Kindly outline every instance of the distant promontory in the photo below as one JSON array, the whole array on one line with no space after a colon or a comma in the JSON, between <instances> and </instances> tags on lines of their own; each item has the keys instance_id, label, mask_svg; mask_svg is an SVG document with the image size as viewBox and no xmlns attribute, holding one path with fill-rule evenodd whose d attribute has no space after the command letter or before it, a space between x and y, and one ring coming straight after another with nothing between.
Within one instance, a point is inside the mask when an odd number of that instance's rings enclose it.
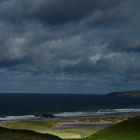
<instances>
[{"instance_id":1,"label":"distant promontory","mask_svg":"<svg viewBox=\"0 0 140 140\"><path fill-rule=\"evenodd\" d=\"M107 96L111 96L122 97L140 97L140 90L136 91L128 91L118 92L114 92L107 94Z\"/></svg>"}]
</instances>

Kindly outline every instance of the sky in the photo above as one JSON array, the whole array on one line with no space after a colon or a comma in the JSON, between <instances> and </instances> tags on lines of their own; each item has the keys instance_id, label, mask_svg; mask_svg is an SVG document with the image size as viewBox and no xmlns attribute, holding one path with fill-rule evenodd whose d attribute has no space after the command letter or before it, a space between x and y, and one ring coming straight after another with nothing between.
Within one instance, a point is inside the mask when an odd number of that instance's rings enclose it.
<instances>
[{"instance_id":1,"label":"sky","mask_svg":"<svg viewBox=\"0 0 140 140\"><path fill-rule=\"evenodd\" d=\"M115 91L134 90L140 89L140 7L140 0L0 0L0 93L86 93L101 94Z\"/></svg>"}]
</instances>

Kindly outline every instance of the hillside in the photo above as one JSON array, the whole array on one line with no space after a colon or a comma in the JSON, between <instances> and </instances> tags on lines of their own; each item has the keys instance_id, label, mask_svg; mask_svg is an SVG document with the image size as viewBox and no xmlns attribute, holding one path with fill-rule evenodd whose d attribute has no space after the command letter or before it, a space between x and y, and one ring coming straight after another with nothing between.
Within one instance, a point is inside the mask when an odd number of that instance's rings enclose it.
<instances>
[{"instance_id":1,"label":"hillside","mask_svg":"<svg viewBox=\"0 0 140 140\"><path fill-rule=\"evenodd\" d=\"M140 117L134 117L136 118L132 118L128 120L121 122L118 124L112 126L100 131L89 137L84 140L140 140Z\"/></svg>"},{"instance_id":2,"label":"hillside","mask_svg":"<svg viewBox=\"0 0 140 140\"><path fill-rule=\"evenodd\" d=\"M43 134L37 133L33 131L23 130L14 130L1 127L0 128L0 140L61 140L61 139L55 136L48 134Z\"/></svg>"},{"instance_id":3,"label":"hillside","mask_svg":"<svg viewBox=\"0 0 140 140\"><path fill-rule=\"evenodd\" d=\"M88 128L88 129L85 127L84 126L80 128L81 127L76 128L72 127L75 123L75 119L73 120L69 119L63 120L64 119L52 120L45 119L36 121L30 120L26 121L8 122L4 122L2 125L3 127L12 129L25 130L29 130L34 131L40 133L48 133L59 137L63 139L67 139L80 138L81 136L81 134L90 135L97 131L97 129ZM86 123L87 120L88 119L84 119L79 123ZM94 121L94 119L91 119L91 121ZM76 122L80 122L78 121L76 120ZM88 126L86 124L84 125ZM97 121L99 121L98 119ZM89 123L88 121L87 123ZM96 119L95 120L96 122ZM86 122L83 122L84 121Z\"/></svg>"},{"instance_id":4,"label":"hillside","mask_svg":"<svg viewBox=\"0 0 140 140\"><path fill-rule=\"evenodd\" d=\"M113 92L106 95L111 96L124 97L140 97L140 91L126 91L122 92Z\"/></svg>"}]
</instances>

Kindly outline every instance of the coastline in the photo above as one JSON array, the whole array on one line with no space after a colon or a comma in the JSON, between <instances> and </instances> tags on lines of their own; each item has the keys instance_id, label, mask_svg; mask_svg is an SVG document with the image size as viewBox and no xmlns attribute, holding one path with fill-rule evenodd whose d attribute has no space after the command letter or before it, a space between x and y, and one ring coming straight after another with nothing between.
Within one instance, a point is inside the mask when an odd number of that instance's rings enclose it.
<instances>
[{"instance_id":1,"label":"coastline","mask_svg":"<svg viewBox=\"0 0 140 140\"><path fill-rule=\"evenodd\" d=\"M0 121L0 126L5 128L16 129L30 130L41 133L47 133L58 136L59 137L65 139L69 139L67 138L74 139L81 138L81 135L89 136L105 128L113 125L128 119L135 116L139 116L140 114L140 112L133 112L110 113L98 115L88 116L72 116L74 115L67 117L62 116L50 118L41 117L36 115L17 116L5 117L9 119L6 120ZM76 112L72 112L77 114L79 114ZM9 117L10 118L12 119L10 121Z\"/></svg>"},{"instance_id":2,"label":"coastline","mask_svg":"<svg viewBox=\"0 0 140 140\"><path fill-rule=\"evenodd\" d=\"M81 111L69 112L49 113L33 114L17 115L12 115L0 116L0 122L5 121L12 121L29 120L34 120L47 119L45 118L52 119L57 119L61 118L65 119L70 118L68 119L73 118L95 118L100 117L98 118L115 117L120 117L131 116L129 117L134 116L140 114L140 109L138 108L125 108L123 109L101 109L97 111Z\"/></svg>"}]
</instances>

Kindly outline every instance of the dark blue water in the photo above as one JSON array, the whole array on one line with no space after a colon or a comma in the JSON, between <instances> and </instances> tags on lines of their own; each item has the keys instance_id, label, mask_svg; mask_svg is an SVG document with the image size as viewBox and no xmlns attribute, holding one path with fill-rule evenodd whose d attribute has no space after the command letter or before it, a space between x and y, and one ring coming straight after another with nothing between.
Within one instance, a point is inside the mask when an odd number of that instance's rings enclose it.
<instances>
[{"instance_id":1,"label":"dark blue water","mask_svg":"<svg viewBox=\"0 0 140 140\"><path fill-rule=\"evenodd\" d=\"M117 97L113 97L102 95L82 95L58 94L10 94L0 94L0 115L25 115L30 114L49 113L69 112L84 111L97 111L103 109L113 109L136 108L140 108L140 98Z\"/></svg>"}]
</instances>

